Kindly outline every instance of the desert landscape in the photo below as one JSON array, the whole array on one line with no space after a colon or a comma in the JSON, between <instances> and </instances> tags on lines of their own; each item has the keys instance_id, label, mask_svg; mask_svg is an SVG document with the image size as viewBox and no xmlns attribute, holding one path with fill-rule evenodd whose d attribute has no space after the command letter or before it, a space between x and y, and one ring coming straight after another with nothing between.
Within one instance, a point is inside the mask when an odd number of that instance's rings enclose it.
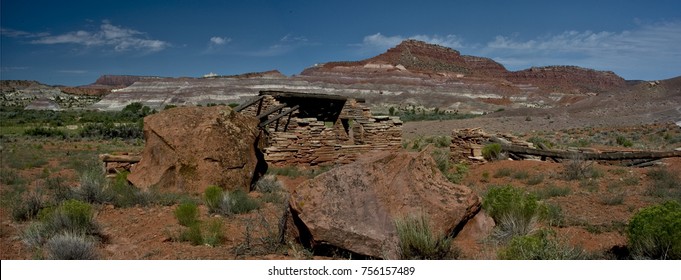
<instances>
[{"instance_id":1,"label":"desert landscape","mask_svg":"<svg viewBox=\"0 0 681 280\"><path fill-rule=\"evenodd\" d=\"M289 77L276 70L227 76L175 77L105 75L87 86L53 86L34 81L2 80L0 105L1 127L0 259L266 259L270 260L331 259L597 259L680 259L681 251L681 77L651 81L628 81L612 72L572 66L551 66L512 71L490 58L465 55L451 48L410 39L366 60L320 63Z\"/></svg>"}]
</instances>

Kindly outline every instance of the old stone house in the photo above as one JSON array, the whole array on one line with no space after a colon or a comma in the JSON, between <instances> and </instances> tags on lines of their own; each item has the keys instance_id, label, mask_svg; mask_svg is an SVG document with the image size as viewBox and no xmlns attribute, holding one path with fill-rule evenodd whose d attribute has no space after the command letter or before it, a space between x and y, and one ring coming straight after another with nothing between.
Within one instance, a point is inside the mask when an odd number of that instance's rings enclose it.
<instances>
[{"instance_id":1,"label":"old stone house","mask_svg":"<svg viewBox=\"0 0 681 280\"><path fill-rule=\"evenodd\" d=\"M235 108L240 113L258 117L263 136L259 145L267 162L275 166L300 165L327 165L344 164L354 161L359 155L374 151L399 149L402 139L402 123L398 117L386 116L373 116L368 107L364 106L364 100L337 95L275 91L261 91L258 97Z\"/></svg>"}]
</instances>

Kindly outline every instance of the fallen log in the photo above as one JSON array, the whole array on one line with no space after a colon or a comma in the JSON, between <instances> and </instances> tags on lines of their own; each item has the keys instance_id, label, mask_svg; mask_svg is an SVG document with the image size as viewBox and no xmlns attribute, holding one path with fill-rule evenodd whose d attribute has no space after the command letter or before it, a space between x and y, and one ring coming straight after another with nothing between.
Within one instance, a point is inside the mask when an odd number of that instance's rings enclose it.
<instances>
[{"instance_id":1,"label":"fallen log","mask_svg":"<svg viewBox=\"0 0 681 280\"><path fill-rule=\"evenodd\" d=\"M595 160L624 160L647 159L657 159L673 157L681 157L681 151L631 151L599 152L581 152L558 150L544 150L521 146L500 143L502 150L510 153L531 155L535 156L555 158L566 159Z\"/></svg>"},{"instance_id":2,"label":"fallen log","mask_svg":"<svg viewBox=\"0 0 681 280\"><path fill-rule=\"evenodd\" d=\"M137 163L141 160L141 156L125 155L118 155L102 154L98 156L100 160L105 163L111 162L126 163Z\"/></svg>"}]
</instances>

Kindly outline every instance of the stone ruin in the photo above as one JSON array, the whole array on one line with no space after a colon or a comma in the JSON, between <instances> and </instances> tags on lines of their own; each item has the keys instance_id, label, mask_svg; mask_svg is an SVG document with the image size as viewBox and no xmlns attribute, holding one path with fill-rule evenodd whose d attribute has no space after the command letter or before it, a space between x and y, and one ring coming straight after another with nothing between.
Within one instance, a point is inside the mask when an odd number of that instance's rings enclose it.
<instances>
[{"instance_id":1,"label":"stone ruin","mask_svg":"<svg viewBox=\"0 0 681 280\"><path fill-rule=\"evenodd\" d=\"M374 151L398 150L401 145L402 137L401 122L399 117L387 116L373 116L368 107L363 106L364 100L335 95L278 91L261 91L258 97L234 109L245 115L255 116L260 122L259 126L265 135L260 146L263 151L265 160L274 166L303 165L311 166L345 164L355 161L359 155Z\"/></svg>"}]
</instances>

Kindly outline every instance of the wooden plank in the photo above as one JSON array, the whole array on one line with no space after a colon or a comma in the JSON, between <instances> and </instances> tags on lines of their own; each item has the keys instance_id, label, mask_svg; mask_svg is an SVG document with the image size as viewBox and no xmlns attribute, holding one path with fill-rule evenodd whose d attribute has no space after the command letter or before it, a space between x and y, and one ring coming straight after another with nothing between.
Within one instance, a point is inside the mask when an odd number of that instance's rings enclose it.
<instances>
[{"instance_id":1,"label":"wooden plank","mask_svg":"<svg viewBox=\"0 0 681 280\"><path fill-rule=\"evenodd\" d=\"M297 110L298 110L299 106L297 105L293 107L273 117L273 118L259 124L259 127L265 127L273 122L278 120L282 117L288 115Z\"/></svg>"},{"instance_id":2,"label":"wooden plank","mask_svg":"<svg viewBox=\"0 0 681 280\"><path fill-rule=\"evenodd\" d=\"M233 109L234 111L239 112L248 107L254 104L260 100L264 98L264 96L259 96L238 106Z\"/></svg>"},{"instance_id":3,"label":"wooden plank","mask_svg":"<svg viewBox=\"0 0 681 280\"><path fill-rule=\"evenodd\" d=\"M271 114L289 105L285 104L280 104L282 105L275 106L260 114L256 116L256 118L261 120L265 118Z\"/></svg>"}]
</instances>

